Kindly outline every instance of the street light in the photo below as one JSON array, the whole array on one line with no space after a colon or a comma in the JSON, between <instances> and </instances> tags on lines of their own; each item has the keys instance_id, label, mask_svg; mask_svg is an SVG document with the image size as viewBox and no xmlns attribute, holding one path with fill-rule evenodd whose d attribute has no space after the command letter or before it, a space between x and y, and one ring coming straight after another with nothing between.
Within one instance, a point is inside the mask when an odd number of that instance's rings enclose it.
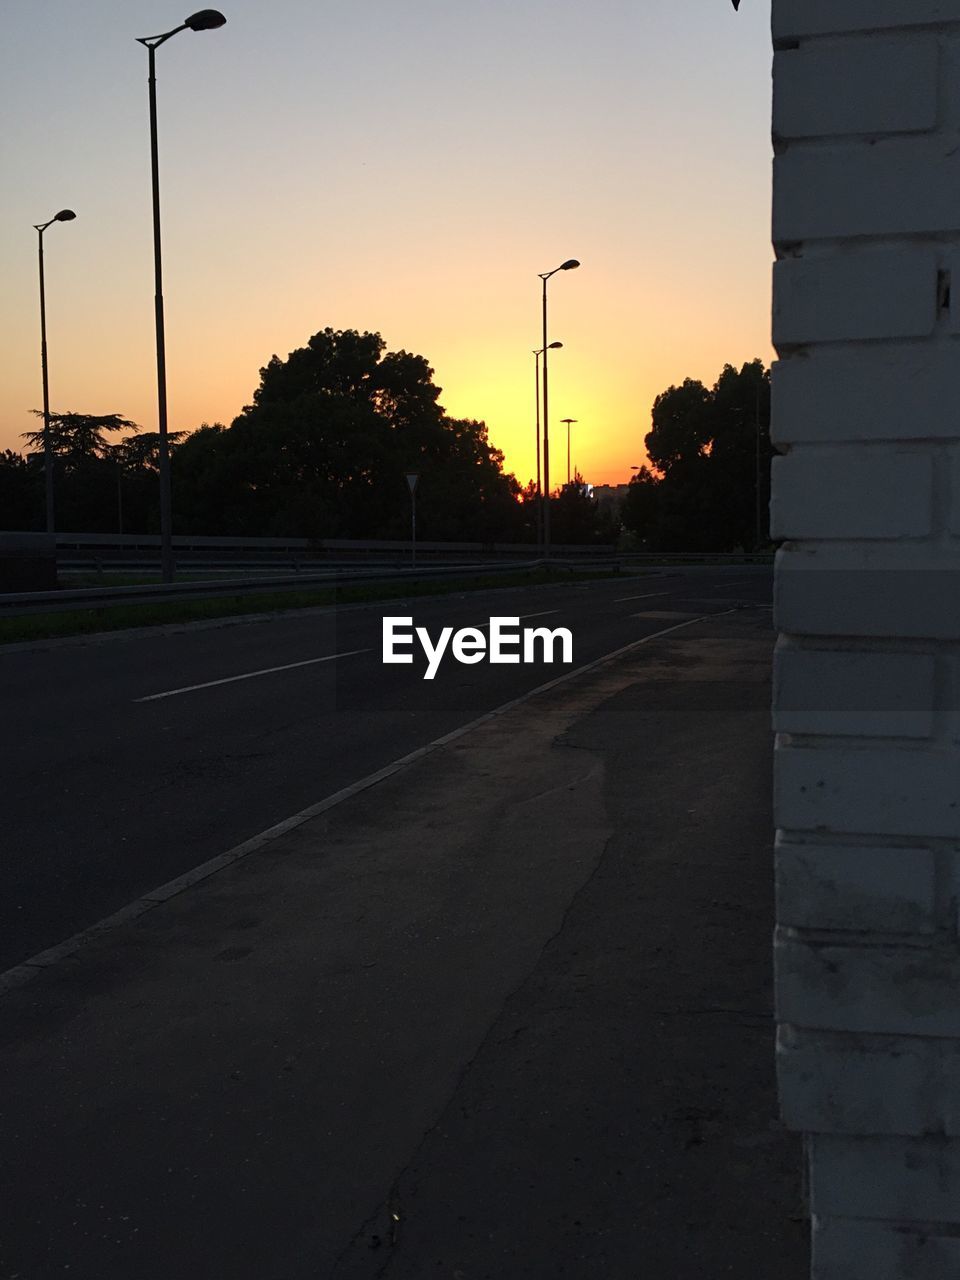
<instances>
[{"instance_id":1,"label":"street light","mask_svg":"<svg viewBox=\"0 0 960 1280\"><path fill-rule=\"evenodd\" d=\"M543 533L543 501L541 487L540 415L539 361L539 357L544 353L544 349L538 349L533 352L535 356L535 390L536 412L536 465L537 469L536 494L537 546L541 545ZM563 345L559 340L549 344L549 349L561 349Z\"/></svg>"},{"instance_id":2,"label":"street light","mask_svg":"<svg viewBox=\"0 0 960 1280\"><path fill-rule=\"evenodd\" d=\"M62 209L44 224L33 224L38 233L39 288L40 298L41 346L42 387L43 395L43 448L45 475L45 514L46 532L50 534L55 532L53 457L50 436L50 421L45 300L43 233L53 222L63 222L75 219L76 215L71 209Z\"/></svg>"},{"instance_id":3,"label":"street light","mask_svg":"<svg viewBox=\"0 0 960 1280\"><path fill-rule=\"evenodd\" d=\"M567 418L560 421L567 425L567 484L569 487L571 480L571 455L570 440L571 442L570 429L571 425L579 421L571 418Z\"/></svg>"},{"instance_id":4,"label":"street light","mask_svg":"<svg viewBox=\"0 0 960 1280\"><path fill-rule=\"evenodd\" d=\"M543 544L545 557L549 557L550 549L550 504L549 461L548 367L548 352L549 348L547 318L547 282L554 273L579 268L579 260L569 259L553 270L539 275L543 283L542 290L542 343L543 365L543 486L546 496L543 512Z\"/></svg>"},{"instance_id":5,"label":"street light","mask_svg":"<svg viewBox=\"0 0 960 1280\"><path fill-rule=\"evenodd\" d=\"M163 582L172 582L174 575L172 544L172 515L169 447L168 443L164 321L162 287L162 273L157 130L155 51L161 44L185 29L196 31L210 30L223 26L227 20L218 10L204 9L188 17L180 26L160 35L136 39L148 49L149 59L148 81L149 93L155 274L155 307L158 408L161 550L161 576Z\"/></svg>"}]
</instances>

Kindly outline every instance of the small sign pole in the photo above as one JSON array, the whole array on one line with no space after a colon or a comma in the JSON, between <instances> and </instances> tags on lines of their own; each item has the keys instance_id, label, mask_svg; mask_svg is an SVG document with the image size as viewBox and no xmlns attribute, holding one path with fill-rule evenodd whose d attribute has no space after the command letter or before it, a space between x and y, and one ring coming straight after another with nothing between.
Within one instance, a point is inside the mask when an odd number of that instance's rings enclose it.
<instances>
[{"instance_id":1,"label":"small sign pole","mask_svg":"<svg viewBox=\"0 0 960 1280\"><path fill-rule=\"evenodd\" d=\"M406 479L409 487L411 498L411 567L416 568L416 491L419 477L417 473L414 472L410 473L406 473Z\"/></svg>"}]
</instances>

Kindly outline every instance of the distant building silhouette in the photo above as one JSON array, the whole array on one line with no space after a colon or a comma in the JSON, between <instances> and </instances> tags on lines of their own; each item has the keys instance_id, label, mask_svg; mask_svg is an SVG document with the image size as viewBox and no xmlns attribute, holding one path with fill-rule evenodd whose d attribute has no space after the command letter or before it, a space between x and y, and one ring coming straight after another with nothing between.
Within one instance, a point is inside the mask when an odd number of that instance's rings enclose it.
<instances>
[{"instance_id":1,"label":"distant building silhouette","mask_svg":"<svg viewBox=\"0 0 960 1280\"><path fill-rule=\"evenodd\" d=\"M599 485L591 486L591 496L597 500L600 513L608 511L618 511L628 492L629 484L620 484L618 485Z\"/></svg>"}]
</instances>

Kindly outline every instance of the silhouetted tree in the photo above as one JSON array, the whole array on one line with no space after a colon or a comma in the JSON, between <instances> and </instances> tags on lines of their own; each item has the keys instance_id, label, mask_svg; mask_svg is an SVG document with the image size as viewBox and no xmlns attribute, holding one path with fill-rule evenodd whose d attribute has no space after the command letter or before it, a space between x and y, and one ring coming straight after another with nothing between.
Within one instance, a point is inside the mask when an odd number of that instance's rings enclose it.
<instances>
[{"instance_id":1,"label":"silhouetted tree","mask_svg":"<svg viewBox=\"0 0 960 1280\"><path fill-rule=\"evenodd\" d=\"M116 520L115 529L119 532L159 532L159 464L160 436L158 432L136 432L107 446L106 456L113 469L116 487ZM186 435L186 431L168 431L167 436L171 457Z\"/></svg>"},{"instance_id":2,"label":"silhouetted tree","mask_svg":"<svg viewBox=\"0 0 960 1280\"><path fill-rule=\"evenodd\" d=\"M118 526L117 469L113 457L113 447L106 434L124 430L138 431L137 424L117 413L99 415L70 412L50 414L50 440L54 458L54 481L57 527L64 531L115 532ZM40 429L22 434L30 447L26 462L42 474L44 463L44 431ZM41 495L38 508L38 517L42 511L43 500ZM42 417L42 411L32 410L36 416Z\"/></svg>"},{"instance_id":3,"label":"silhouetted tree","mask_svg":"<svg viewBox=\"0 0 960 1280\"><path fill-rule=\"evenodd\" d=\"M624 526L638 536L645 550L655 540L658 527L659 500L661 483L651 469L644 464L631 479L627 493L621 506L621 514Z\"/></svg>"},{"instance_id":4,"label":"silhouetted tree","mask_svg":"<svg viewBox=\"0 0 960 1280\"><path fill-rule=\"evenodd\" d=\"M52 451L65 462L67 468L75 467L92 459L107 457L110 448L104 433L127 429L139 430L137 425L118 414L95 415L66 412L50 414L50 442ZM44 432L42 428L36 431L21 433L31 447L42 456L44 448ZM43 418L42 410L30 410L34 415Z\"/></svg>"},{"instance_id":5,"label":"silhouetted tree","mask_svg":"<svg viewBox=\"0 0 960 1280\"><path fill-rule=\"evenodd\" d=\"M572 481L562 486L557 494L551 497L550 508L551 542L555 544L596 544L602 542L611 543L617 538L612 526L617 523L615 517L611 518L600 511L599 503L592 496L581 474L576 472Z\"/></svg>"},{"instance_id":6,"label":"silhouetted tree","mask_svg":"<svg viewBox=\"0 0 960 1280\"><path fill-rule=\"evenodd\" d=\"M253 496L243 477L244 454L229 442L227 428L221 423L204 423L181 443L172 457L172 484L175 520L175 527L191 532L219 536L266 536L266 531L256 525Z\"/></svg>"},{"instance_id":7,"label":"silhouetted tree","mask_svg":"<svg viewBox=\"0 0 960 1280\"><path fill-rule=\"evenodd\" d=\"M196 532L321 537L407 536L410 503L404 472L418 470L418 530L425 539L501 539L507 526L519 527L516 481L502 473L502 454L490 444L484 423L446 418L430 366L423 357L402 351L387 354L380 334L326 328L283 360L275 355L262 370L253 398L228 429L205 427L177 449L173 492L178 526Z\"/></svg>"},{"instance_id":8,"label":"silhouetted tree","mask_svg":"<svg viewBox=\"0 0 960 1280\"><path fill-rule=\"evenodd\" d=\"M32 460L24 457L14 451L7 449L0 452L0 528L7 530L40 531L45 527L44 504L44 482L42 469Z\"/></svg>"},{"instance_id":9,"label":"silhouetted tree","mask_svg":"<svg viewBox=\"0 0 960 1280\"><path fill-rule=\"evenodd\" d=\"M251 401L229 426L205 423L193 433L170 432L175 531L214 535L407 538L411 503L404 473L415 469L420 477L417 495L418 534L425 540L535 541L538 505L532 483L522 492L481 421L447 417L427 359L405 351L387 352L380 334L325 328L284 359L274 355L263 368ZM52 414L51 435L56 461L57 526L66 531L156 533L159 525L158 437L119 415ZM12 452L0 456L0 524L27 529L44 527L43 432L26 433L30 451L25 459ZM619 528L613 516L602 514L580 479L554 499L554 540L569 542L614 541ZM128 432L111 443L110 434Z\"/></svg>"},{"instance_id":10,"label":"silhouetted tree","mask_svg":"<svg viewBox=\"0 0 960 1280\"><path fill-rule=\"evenodd\" d=\"M736 369L727 364L711 390L692 379L659 395L654 403L651 432L644 438L652 468L643 467L632 480L623 511L624 524L639 538L646 549L660 551L726 551L756 547L756 480L758 437L760 470L761 543L765 543L770 460L769 422L770 406L769 374L759 359Z\"/></svg>"},{"instance_id":11,"label":"silhouetted tree","mask_svg":"<svg viewBox=\"0 0 960 1280\"><path fill-rule=\"evenodd\" d=\"M663 477L686 478L696 473L700 461L709 454L714 428L711 412L711 393L698 381L688 379L679 387L673 386L656 397L652 411L652 427L644 442L652 465Z\"/></svg>"},{"instance_id":12,"label":"silhouetted tree","mask_svg":"<svg viewBox=\"0 0 960 1280\"><path fill-rule=\"evenodd\" d=\"M140 432L137 428L134 433L108 446L110 457L123 468L125 473L135 473L143 471L159 473L160 432ZM168 447L171 452L188 436L186 431L167 431Z\"/></svg>"}]
</instances>

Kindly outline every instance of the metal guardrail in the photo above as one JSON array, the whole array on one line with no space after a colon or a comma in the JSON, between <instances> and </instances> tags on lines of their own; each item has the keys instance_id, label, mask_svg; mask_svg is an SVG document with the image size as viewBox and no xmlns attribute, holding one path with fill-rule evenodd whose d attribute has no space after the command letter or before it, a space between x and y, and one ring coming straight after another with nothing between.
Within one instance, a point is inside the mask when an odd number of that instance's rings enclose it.
<instances>
[{"instance_id":1,"label":"metal guardrail","mask_svg":"<svg viewBox=\"0 0 960 1280\"><path fill-rule=\"evenodd\" d=\"M339 570L388 569L400 570L408 566L410 558L409 551L405 559L391 558L365 558L359 562L355 559L291 559L270 557L265 559L207 559L179 558L174 566L179 573L218 572L225 574L237 573L267 575L285 573L302 576ZM61 576L96 573L101 578L111 575L135 573L159 573L160 565L158 559L109 559L62 556L58 558L58 572ZM442 561L441 566L458 562Z\"/></svg>"},{"instance_id":2,"label":"metal guardrail","mask_svg":"<svg viewBox=\"0 0 960 1280\"><path fill-rule=\"evenodd\" d=\"M531 570L548 565L553 568L570 570L598 567L614 570L618 562L607 560L589 562L551 559L488 564L474 563L385 570L377 567L340 569L290 575L237 579L209 582L162 583L88 588L67 588L53 591L21 592L0 595L0 616L21 616L86 609L95 610L119 604L139 604L191 598L198 599L232 598L301 589L312 586L343 586L366 582L414 582L446 577L489 575Z\"/></svg>"},{"instance_id":3,"label":"metal guardrail","mask_svg":"<svg viewBox=\"0 0 960 1280\"><path fill-rule=\"evenodd\" d=\"M377 556L384 559L409 555L410 543L408 539L328 539L194 536L175 533L172 539L174 555L186 558L201 556L228 561L238 557L268 561L276 557L304 562L319 563L339 558L353 561ZM128 555L153 558L159 564L160 540L157 534L99 534L60 532L55 535L59 563L78 557L124 560ZM533 543L431 541L418 539L417 554L425 557L454 556L461 558L476 556L486 561L504 556L514 559L536 556L537 548ZM615 555L614 545L588 546L553 542L553 551L559 557ZM0 546L4 539L22 535L0 533Z\"/></svg>"},{"instance_id":4,"label":"metal guardrail","mask_svg":"<svg viewBox=\"0 0 960 1280\"><path fill-rule=\"evenodd\" d=\"M600 556L506 561L445 563L412 568L380 564L314 567L314 561L308 570L294 562L294 572L279 575L274 573L209 581L103 586L0 594L0 616L22 616L82 609L94 610L121 604L139 604L188 598L211 599L300 590L310 587L341 586L365 582L413 582L436 578L501 574L547 567L573 572L579 569L638 569L773 565L773 553L742 554L624 553L614 558L601 552ZM275 562L208 562L211 569L236 569L243 567L276 568ZM200 562L189 567L201 568Z\"/></svg>"},{"instance_id":5,"label":"metal guardrail","mask_svg":"<svg viewBox=\"0 0 960 1280\"><path fill-rule=\"evenodd\" d=\"M620 552L617 558L623 564L637 564L653 566L684 565L692 566L703 565L774 565L775 551L770 552L738 553L648 553Z\"/></svg>"},{"instance_id":6,"label":"metal guardrail","mask_svg":"<svg viewBox=\"0 0 960 1280\"><path fill-rule=\"evenodd\" d=\"M599 557L607 562L640 567L773 565L775 553L644 553L622 552L615 556L606 548L591 549L585 546L575 557L564 551L551 558L551 564L569 560L578 563L594 563ZM181 558L176 566L180 570L190 572L237 571L267 573L285 570L298 576L341 567L357 567L356 557L316 559L270 557L264 558ZM98 557L59 555L57 564L62 573L94 572L102 577L114 573L159 571L159 561L154 558L119 559ZM402 570L410 554L408 549L392 555L370 554L362 559L363 567ZM427 559L428 564L476 566L477 562Z\"/></svg>"}]
</instances>

